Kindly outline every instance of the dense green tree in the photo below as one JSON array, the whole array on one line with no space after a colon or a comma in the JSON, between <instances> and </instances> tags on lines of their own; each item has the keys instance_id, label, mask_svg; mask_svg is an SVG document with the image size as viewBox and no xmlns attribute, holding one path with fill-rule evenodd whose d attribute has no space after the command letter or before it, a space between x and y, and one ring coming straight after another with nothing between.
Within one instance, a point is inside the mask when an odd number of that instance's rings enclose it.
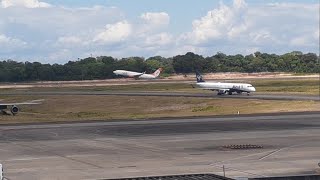
<instances>
[{"instance_id":1,"label":"dense green tree","mask_svg":"<svg viewBox=\"0 0 320 180\"><path fill-rule=\"evenodd\" d=\"M320 67L318 54L312 53L308 53L304 54L298 50L293 52L280 55L257 52L244 56L240 54L234 55L229 55L219 52L210 57L206 57L190 52L185 54L167 58L159 56L151 57L145 60L143 57L132 57L117 59L110 56L90 57L74 61L70 61L64 64L42 64L38 62L30 62L28 61L24 63L11 60L0 61L0 82L11 82L49 80L78 80L99 79L112 78L116 77L113 73L114 70L119 69L151 73L160 67L164 69L163 75L168 75L174 73L191 73L197 70L204 72L273 72L277 71L282 72L313 73L319 73Z\"/></svg>"},{"instance_id":2,"label":"dense green tree","mask_svg":"<svg viewBox=\"0 0 320 180\"><path fill-rule=\"evenodd\" d=\"M203 71L205 65L204 63L205 61L203 57L199 55L195 54L191 52L189 52L184 55L180 55L173 57L173 67L176 72L183 73L188 73L193 72L196 70Z\"/></svg>"}]
</instances>

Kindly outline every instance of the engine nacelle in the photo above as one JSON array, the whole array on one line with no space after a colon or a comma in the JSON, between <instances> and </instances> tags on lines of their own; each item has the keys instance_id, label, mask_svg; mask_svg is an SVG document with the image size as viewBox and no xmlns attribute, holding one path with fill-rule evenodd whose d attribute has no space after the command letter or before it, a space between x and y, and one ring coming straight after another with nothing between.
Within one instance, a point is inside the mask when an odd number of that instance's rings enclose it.
<instances>
[{"instance_id":1,"label":"engine nacelle","mask_svg":"<svg viewBox=\"0 0 320 180\"><path fill-rule=\"evenodd\" d=\"M18 113L19 112L19 108L16 106L12 106L11 109L11 113L14 115Z\"/></svg>"},{"instance_id":2,"label":"engine nacelle","mask_svg":"<svg viewBox=\"0 0 320 180\"><path fill-rule=\"evenodd\" d=\"M220 89L219 91L218 89L218 94L225 94L227 91L227 89Z\"/></svg>"}]
</instances>

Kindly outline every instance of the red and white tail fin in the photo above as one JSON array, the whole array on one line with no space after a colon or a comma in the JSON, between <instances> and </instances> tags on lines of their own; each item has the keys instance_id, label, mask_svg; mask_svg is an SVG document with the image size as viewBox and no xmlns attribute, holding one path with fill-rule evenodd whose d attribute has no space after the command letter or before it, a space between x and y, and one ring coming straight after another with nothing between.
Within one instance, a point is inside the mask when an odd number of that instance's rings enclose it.
<instances>
[{"instance_id":1,"label":"red and white tail fin","mask_svg":"<svg viewBox=\"0 0 320 180\"><path fill-rule=\"evenodd\" d=\"M159 68L152 74L156 77L158 77L163 69L164 68Z\"/></svg>"}]
</instances>

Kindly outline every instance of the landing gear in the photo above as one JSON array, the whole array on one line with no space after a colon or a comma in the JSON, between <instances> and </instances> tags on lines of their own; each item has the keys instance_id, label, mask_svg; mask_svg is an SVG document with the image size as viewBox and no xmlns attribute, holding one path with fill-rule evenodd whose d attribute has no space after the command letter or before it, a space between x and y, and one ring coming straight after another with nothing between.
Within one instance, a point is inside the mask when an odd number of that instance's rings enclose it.
<instances>
[{"instance_id":1,"label":"landing gear","mask_svg":"<svg viewBox=\"0 0 320 180\"><path fill-rule=\"evenodd\" d=\"M228 95L232 95L232 91L230 91L229 90Z\"/></svg>"},{"instance_id":2,"label":"landing gear","mask_svg":"<svg viewBox=\"0 0 320 180\"><path fill-rule=\"evenodd\" d=\"M247 96L251 95L249 94L251 93L247 92Z\"/></svg>"},{"instance_id":3,"label":"landing gear","mask_svg":"<svg viewBox=\"0 0 320 180\"><path fill-rule=\"evenodd\" d=\"M217 94L218 95L222 95L226 93L227 92L223 90L219 90Z\"/></svg>"}]
</instances>

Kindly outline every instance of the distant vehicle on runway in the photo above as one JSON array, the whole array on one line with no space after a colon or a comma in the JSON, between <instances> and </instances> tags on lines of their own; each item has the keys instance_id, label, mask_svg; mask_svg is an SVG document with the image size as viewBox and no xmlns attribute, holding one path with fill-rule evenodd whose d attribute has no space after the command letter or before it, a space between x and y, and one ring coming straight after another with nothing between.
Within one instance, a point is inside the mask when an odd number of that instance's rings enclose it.
<instances>
[{"instance_id":1,"label":"distant vehicle on runway","mask_svg":"<svg viewBox=\"0 0 320 180\"><path fill-rule=\"evenodd\" d=\"M202 77L200 73L197 70L196 73L196 77L197 81L196 86L197 88L215 91L218 91L218 95L222 95L227 93L228 95L232 95L234 91L235 92L239 94L246 92L248 96L251 92L255 92L257 90L251 84L243 83L230 83L212 82L205 82Z\"/></svg>"},{"instance_id":2,"label":"distant vehicle on runway","mask_svg":"<svg viewBox=\"0 0 320 180\"><path fill-rule=\"evenodd\" d=\"M113 71L114 74L127 77L139 79L154 79L158 77L159 77L160 74L163 69L161 68L157 69L154 73L150 74L146 74L145 72L143 73L131 71L123 70L117 70Z\"/></svg>"},{"instance_id":3,"label":"distant vehicle on runway","mask_svg":"<svg viewBox=\"0 0 320 180\"><path fill-rule=\"evenodd\" d=\"M34 105L41 104L43 100L44 99L39 99L41 100L35 100L29 101L18 103L0 103L0 110L3 115L8 115L10 114L5 111L6 109L10 109L12 115L16 115L20 110L18 106L21 105Z\"/></svg>"}]
</instances>

